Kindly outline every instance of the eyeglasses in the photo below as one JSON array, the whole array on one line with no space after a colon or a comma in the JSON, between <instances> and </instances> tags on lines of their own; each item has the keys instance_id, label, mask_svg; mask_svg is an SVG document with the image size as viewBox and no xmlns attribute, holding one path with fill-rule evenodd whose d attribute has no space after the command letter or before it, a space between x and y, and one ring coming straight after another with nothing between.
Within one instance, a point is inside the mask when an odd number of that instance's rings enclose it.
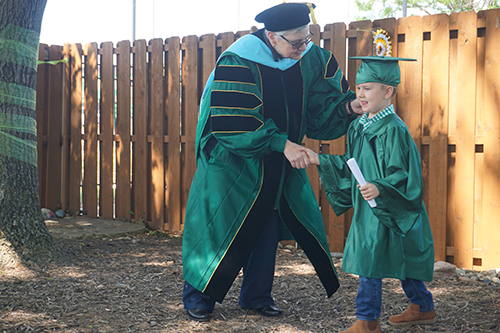
<instances>
[{"instance_id":1,"label":"eyeglasses","mask_svg":"<svg viewBox=\"0 0 500 333\"><path fill-rule=\"evenodd\" d=\"M307 37L306 37L304 41L302 41L294 43L291 42L283 36L282 35L278 35L291 45L294 50L299 49L303 46L301 45L305 45L307 46L312 39L312 38L314 35L311 31Z\"/></svg>"}]
</instances>

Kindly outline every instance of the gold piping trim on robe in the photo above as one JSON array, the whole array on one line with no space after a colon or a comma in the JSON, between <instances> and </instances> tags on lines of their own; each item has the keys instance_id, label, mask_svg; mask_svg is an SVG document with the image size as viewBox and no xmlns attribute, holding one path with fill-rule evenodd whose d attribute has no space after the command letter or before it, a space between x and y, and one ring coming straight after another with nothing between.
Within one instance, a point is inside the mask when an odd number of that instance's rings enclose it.
<instances>
[{"instance_id":1,"label":"gold piping trim on robe","mask_svg":"<svg viewBox=\"0 0 500 333\"><path fill-rule=\"evenodd\" d=\"M212 133L245 133L254 132L258 130L264 126L264 122L262 121L258 118L254 116L250 115L244 115L226 114L219 114L215 115L211 115L210 117L220 117L225 116L244 117L250 117L255 119L261 123L261 125L253 131L212 131Z\"/></svg>"},{"instance_id":2,"label":"gold piping trim on robe","mask_svg":"<svg viewBox=\"0 0 500 333\"><path fill-rule=\"evenodd\" d=\"M218 80L214 80L213 82L221 83L234 84L245 84L254 86L257 84L255 83L239 81L234 81Z\"/></svg>"},{"instance_id":3,"label":"gold piping trim on robe","mask_svg":"<svg viewBox=\"0 0 500 333\"><path fill-rule=\"evenodd\" d=\"M324 76L325 79L332 79L336 74L339 69L339 67L337 67L337 71L332 75L334 76L328 77L327 78L328 66L333 56L333 55L330 51L330 56L327 62L326 63L324 73L325 73Z\"/></svg>"},{"instance_id":4,"label":"gold piping trim on robe","mask_svg":"<svg viewBox=\"0 0 500 333\"><path fill-rule=\"evenodd\" d=\"M237 90L215 90L215 89L211 91L213 92L220 92L239 93L248 95L252 95L257 98L260 102L260 104L253 108L248 108L229 106L211 106L210 109L228 109L247 110L255 110L259 108L263 103L262 99L258 96L256 94Z\"/></svg>"},{"instance_id":5,"label":"gold piping trim on robe","mask_svg":"<svg viewBox=\"0 0 500 333\"><path fill-rule=\"evenodd\" d=\"M262 99L263 102L264 96L263 97L264 92L263 89L262 76L260 68L261 67L257 64L255 64L257 69L259 73L260 87L260 91ZM261 113L264 120L264 107L262 103L262 111Z\"/></svg>"},{"instance_id":6,"label":"gold piping trim on robe","mask_svg":"<svg viewBox=\"0 0 500 333\"><path fill-rule=\"evenodd\" d=\"M334 76L328 77L327 75L328 69L327 69L330 62L333 56L333 53L330 52L330 56L325 66L324 78L328 80L334 78L340 70L340 66L337 66L337 69L333 75ZM339 90L344 96L347 92L348 91L344 92L343 90L342 83L343 77L344 79L344 75L342 72L342 75L339 81Z\"/></svg>"}]
</instances>

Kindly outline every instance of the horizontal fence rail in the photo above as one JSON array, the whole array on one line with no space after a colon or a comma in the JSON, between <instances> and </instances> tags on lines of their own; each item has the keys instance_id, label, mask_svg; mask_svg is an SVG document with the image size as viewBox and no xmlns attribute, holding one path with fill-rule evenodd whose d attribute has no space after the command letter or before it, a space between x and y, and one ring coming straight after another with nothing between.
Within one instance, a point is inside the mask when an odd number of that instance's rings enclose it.
<instances>
[{"instance_id":1,"label":"horizontal fence rail","mask_svg":"<svg viewBox=\"0 0 500 333\"><path fill-rule=\"evenodd\" d=\"M115 219L145 223L149 228L182 233L186 203L192 178L196 169L195 152L195 135L201 92L218 56L238 38L251 31L158 39L114 43L54 46L40 44L39 60L69 59L68 63L39 64L37 88L38 153L41 205L51 209L61 208L72 214L84 214L91 218ZM348 56L372 54L372 29L383 28L391 35L393 56L416 58L416 62L401 64L402 82L394 102L397 112L407 125L421 153L425 187L424 199L429 215L435 243L436 260L446 260L464 268L487 269L500 267L500 86L499 10L489 10L380 20L327 24L322 31L319 25L311 25L315 43L333 52L353 89L358 61L347 60ZM316 169L309 168L308 173L322 211L331 251L342 252L353 212L337 217L329 206ZM345 137L330 142L305 139L304 145L320 153L343 154L345 150Z\"/></svg>"}]
</instances>

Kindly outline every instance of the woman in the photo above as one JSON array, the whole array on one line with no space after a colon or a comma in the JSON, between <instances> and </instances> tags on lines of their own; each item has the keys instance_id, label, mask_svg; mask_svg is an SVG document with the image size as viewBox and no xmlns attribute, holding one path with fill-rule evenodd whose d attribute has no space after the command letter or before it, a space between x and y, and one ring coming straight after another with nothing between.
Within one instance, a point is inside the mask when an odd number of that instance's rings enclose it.
<instances>
[{"instance_id":1,"label":"woman","mask_svg":"<svg viewBox=\"0 0 500 333\"><path fill-rule=\"evenodd\" d=\"M277 245L280 239L295 239L310 259L329 296L333 294L339 286L335 269L331 259L321 214L304 167L309 165L308 157L300 145L306 134L309 138L330 140L344 135L349 125L361 108L331 53L311 43L312 34L309 30L309 15L313 8L312 4L284 3L268 9L257 15L256 21L264 24L265 28L239 39L221 55L203 93L197 132L197 167L187 204L183 243L184 285L183 300L190 319L208 322L216 301L221 302L242 267L244 275L239 303L242 308L254 310L265 316L277 316L282 313L274 304L271 294Z\"/></svg>"}]
</instances>

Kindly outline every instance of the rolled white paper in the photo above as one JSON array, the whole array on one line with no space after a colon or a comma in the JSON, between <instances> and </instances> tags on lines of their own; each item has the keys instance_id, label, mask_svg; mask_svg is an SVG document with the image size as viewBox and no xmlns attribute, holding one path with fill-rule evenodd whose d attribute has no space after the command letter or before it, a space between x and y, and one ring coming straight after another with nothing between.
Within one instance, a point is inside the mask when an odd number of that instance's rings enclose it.
<instances>
[{"instance_id":1,"label":"rolled white paper","mask_svg":"<svg viewBox=\"0 0 500 333\"><path fill-rule=\"evenodd\" d=\"M352 158L347 161L347 164L353 174L358 182L360 186L366 185L366 182L364 177L355 159L353 158ZM372 208L377 206L375 199L372 199L367 201Z\"/></svg>"}]
</instances>

